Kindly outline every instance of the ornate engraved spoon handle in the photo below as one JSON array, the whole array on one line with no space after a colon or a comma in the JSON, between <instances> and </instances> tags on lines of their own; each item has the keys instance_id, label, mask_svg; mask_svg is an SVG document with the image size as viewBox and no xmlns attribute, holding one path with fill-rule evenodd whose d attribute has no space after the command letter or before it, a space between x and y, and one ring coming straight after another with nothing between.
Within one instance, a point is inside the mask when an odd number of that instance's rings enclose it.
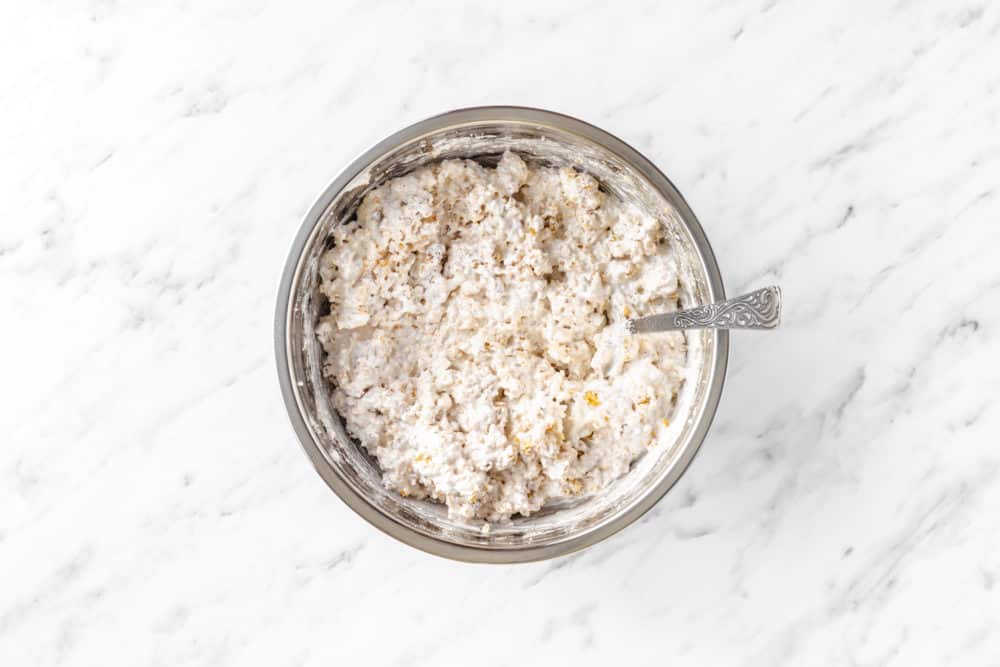
<instances>
[{"instance_id":1,"label":"ornate engraved spoon handle","mask_svg":"<svg viewBox=\"0 0 1000 667\"><path fill-rule=\"evenodd\" d=\"M626 322L627 331L632 334L649 333L674 330L711 328L716 329L772 329L778 326L780 319L780 287L770 286L724 301L682 310L676 312L631 319Z\"/></svg>"}]
</instances>

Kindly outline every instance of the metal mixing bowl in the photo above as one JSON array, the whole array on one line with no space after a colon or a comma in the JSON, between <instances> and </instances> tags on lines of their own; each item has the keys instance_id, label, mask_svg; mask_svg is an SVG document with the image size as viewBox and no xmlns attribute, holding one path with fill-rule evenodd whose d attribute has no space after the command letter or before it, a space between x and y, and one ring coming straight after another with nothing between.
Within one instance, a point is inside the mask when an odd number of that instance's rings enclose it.
<instances>
[{"instance_id":1,"label":"metal mixing bowl","mask_svg":"<svg viewBox=\"0 0 1000 667\"><path fill-rule=\"evenodd\" d=\"M416 123L388 137L351 163L324 191L305 218L293 244L281 282L276 311L275 342L280 385L293 427L311 462L329 487L358 514L389 535L428 552L458 560L505 563L546 559L572 552L607 538L645 513L670 489L690 463L706 435L721 395L728 355L728 332L715 330L687 332L689 371L671 421L680 425L678 438L669 446L653 448L636 462L628 473L599 494L551 504L529 517L517 517L507 524L495 524L487 534L477 525L450 520L442 504L405 498L382 487L378 465L366 451L347 434L340 418L331 408L329 381L322 376L323 351L315 336L315 324L329 307L318 289L318 258L328 246L331 228L350 220L364 195L379 184L432 162L450 158L467 158L494 165L504 150L513 150L530 161L548 165L570 165L594 175L605 190L639 204L662 221L680 258L682 308L724 299L723 284L712 250L697 219L675 187L649 160L609 133L576 119L548 111L514 107L483 107L453 111Z\"/></svg>"}]
</instances>

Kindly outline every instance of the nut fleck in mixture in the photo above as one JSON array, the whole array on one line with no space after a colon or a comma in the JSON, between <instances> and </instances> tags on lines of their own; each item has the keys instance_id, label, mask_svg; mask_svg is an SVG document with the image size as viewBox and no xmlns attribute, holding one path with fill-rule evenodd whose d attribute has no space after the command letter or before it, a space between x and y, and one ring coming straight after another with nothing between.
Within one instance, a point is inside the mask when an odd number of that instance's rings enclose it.
<instances>
[{"instance_id":1,"label":"nut fleck in mixture","mask_svg":"<svg viewBox=\"0 0 1000 667\"><path fill-rule=\"evenodd\" d=\"M494 170L470 161L448 160L387 182L364 197L355 220L333 231L334 247L321 257L321 289L332 309L319 325L318 336L326 351L325 373L334 383L333 401L348 429L379 462L385 485L405 496L445 502L452 517L496 521L537 511L547 500L599 491L621 475L665 430L683 379L686 351L682 334L624 335L624 319L677 309L678 272L664 229L656 219L600 191L596 180L575 170L533 167L508 152Z\"/></svg>"}]
</instances>

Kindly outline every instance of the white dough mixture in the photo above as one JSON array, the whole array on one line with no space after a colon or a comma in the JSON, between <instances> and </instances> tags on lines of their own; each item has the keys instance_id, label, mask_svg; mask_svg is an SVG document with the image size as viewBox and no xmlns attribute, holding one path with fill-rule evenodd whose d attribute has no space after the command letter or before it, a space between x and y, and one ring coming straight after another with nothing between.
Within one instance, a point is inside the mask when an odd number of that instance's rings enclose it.
<instances>
[{"instance_id":1,"label":"white dough mixture","mask_svg":"<svg viewBox=\"0 0 1000 667\"><path fill-rule=\"evenodd\" d=\"M624 335L625 319L678 308L678 268L660 221L600 190L596 179L574 170L530 166L514 153L505 153L495 170L465 160L447 160L389 181L366 195L353 221L334 230L332 247L321 259L321 289L332 309L317 330L326 353L324 372L334 383L333 402L350 432L377 460L386 486L404 496L435 499L446 504L452 518L498 521L534 512L549 500L599 491L626 472L646 449L662 441L685 373L685 338L679 333L633 336Z\"/></svg>"}]
</instances>

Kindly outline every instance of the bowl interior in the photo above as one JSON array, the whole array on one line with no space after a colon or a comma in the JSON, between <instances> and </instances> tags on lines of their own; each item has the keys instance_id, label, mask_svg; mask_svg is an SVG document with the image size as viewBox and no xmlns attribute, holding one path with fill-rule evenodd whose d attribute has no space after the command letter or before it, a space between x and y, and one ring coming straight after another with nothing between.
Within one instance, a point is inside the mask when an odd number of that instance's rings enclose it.
<instances>
[{"instance_id":1,"label":"bowl interior","mask_svg":"<svg viewBox=\"0 0 1000 667\"><path fill-rule=\"evenodd\" d=\"M486 535L481 530L482 523L469 524L449 519L442 504L404 498L383 488L377 463L347 434L340 418L331 408L329 381L322 376L323 351L315 335L315 324L329 306L318 290L318 259L328 246L329 229L350 220L364 195L382 182L439 159L468 158L493 166L505 150L512 150L529 161L546 165L568 165L590 173L612 194L638 203L663 222L678 253L682 277L681 306L697 305L723 296L717 268L690 210L665 178L635 152L603 132L596 139L562 123L504 118L445 123L403 136L391 137L357 161L330 187L310 214L289 288L285 338L288 369L297 408L308 434L303 443L322 476L353 507L368 518L377 515L389 520L375 523L414 545L455 557L477 559L475 552L543 553L546 548L573 543L573 549L601 538L616 521L616 530L649 508L675 481L696 451L712 416L721 386L719 355L725 355L728 340L722 332L687 332L688 372L672 421L673 442L652 449L632 465L632 470L600 494L550 504L535 514L492 526ZM459 550L437 549L433 545L452 545Z\"/></svg>"}]
</instances>

